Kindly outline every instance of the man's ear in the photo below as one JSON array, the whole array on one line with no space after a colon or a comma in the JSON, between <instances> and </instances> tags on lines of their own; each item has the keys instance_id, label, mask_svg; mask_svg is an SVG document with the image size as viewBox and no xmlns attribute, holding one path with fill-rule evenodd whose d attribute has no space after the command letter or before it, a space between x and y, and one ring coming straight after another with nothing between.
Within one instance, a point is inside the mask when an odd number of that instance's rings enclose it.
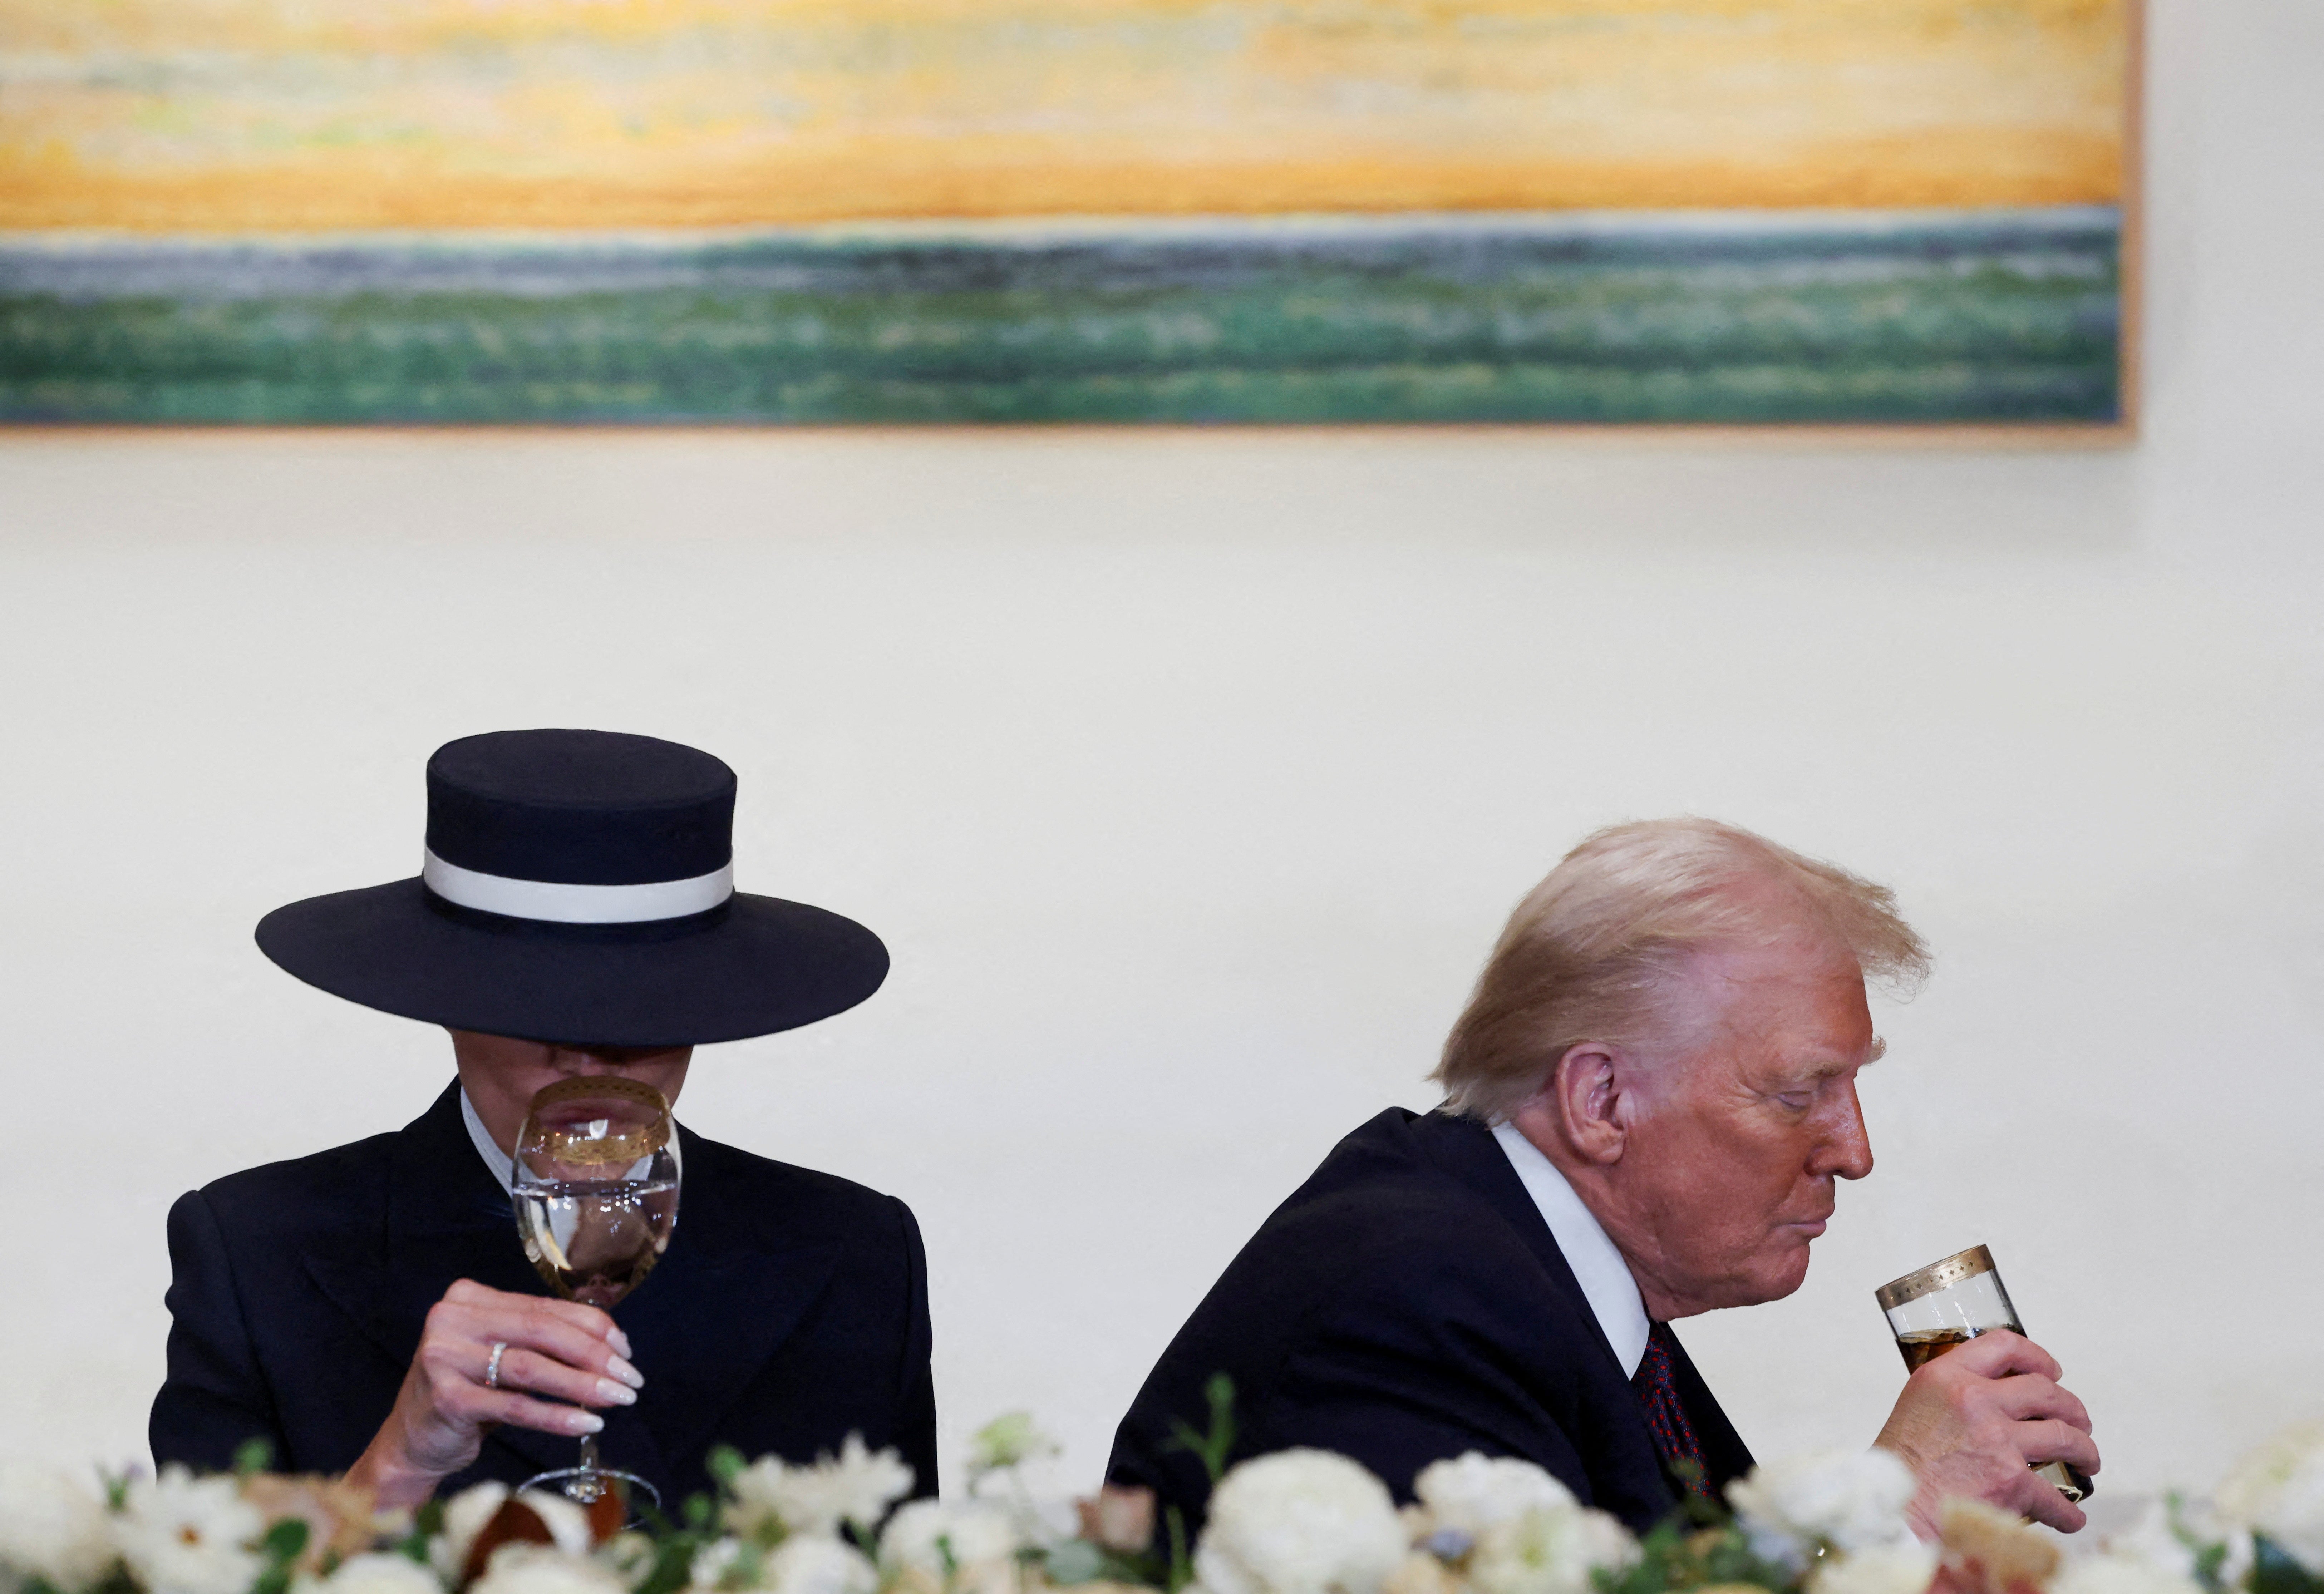
<instances>
[{"instance_id":1,"label":"man's ear","mask_svg":"<svg viewBox=\"0 0 2324 1594\"><path fill-rule=\"evenodd\" d=\"M1618 1111L1618 1051L1608 1044L1584 1040L1565 1051L1542 1087L1512 1114L1521 1131L1536 1139L1545 1132L1586 1162L1609 1166L1619 1160L1628 1143L1624 1116Z\"/></svg>"}]
</instances>

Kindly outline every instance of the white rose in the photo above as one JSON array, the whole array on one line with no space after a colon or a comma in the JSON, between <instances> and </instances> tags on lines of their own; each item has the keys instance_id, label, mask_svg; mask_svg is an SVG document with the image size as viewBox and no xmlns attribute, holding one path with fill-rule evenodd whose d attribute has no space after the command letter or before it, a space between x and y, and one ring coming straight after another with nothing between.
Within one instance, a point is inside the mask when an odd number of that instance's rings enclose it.
<instances>
[{"instance_id":1,"label":"white rose","mask_svg":"<svg viewBox=\"0 0 2324 1594\"><path fill-rule=\"evenodd\" d=\"M442 1594L442 1584L429 1571L401 1553L372 1553L351 1556L316 1586L330 1594Z\"/></svg>"},{"instance_id":2,"label":"white rose","mask_svg":"<svg viewBox=\"0 0 2324 1594\"><path fill-rule=\"evenodd\" d=\"M1406 1533L1387 1488L1361 1466L1342 1456L1312 1449L1293 1449L1246 1461L1225 1474L1211 1498L1208 1519L1194 1556L1194 1572L1212 1594L1375 1594L1405 1556Z\"/></svg>"},{"instance_id":3,"label":"white rose","mask_svg":"<svg viewBox=\"0 0 2324 1594\"><path fill-rule=\"evenodd\" d=\"M2238 1464L2215 1493L2214 1503L2218 1515L2230 1524L2251 1530L2273 1541L2313 1576L2324 1576L2324 1424L2307 1424L2282 1433Z\"/></svg>"},{"instance_id":4,"label":"white rose","mask_svg":"<svg viewBox=\"0 0 2324 1594\"><path fill-rule=\"evenodd\" d=\"M127 1488L124 1509L108 1522L115 1544L134 1578L152 1594L244 1594L264 1562L248 1545L264 1530L263 1515L244 1499L233 1477L197 1478L181 1464L165 1466L157 1479L133 1479Z\"/></svg>"},{"instance_id":5,"label":"white rose","mask_svg":"<svg viewBox=\"0 0 2324 1594\"><path fill-rule=\"evenodd\" d=\"M811 1464L794 1466L769 1454L736 1476L723 1519L727 1531L769 1542L780 1534L774 1530L835 1536L844 1523L867 1532L912 1488L913 1471L892 1449L872 1452L859 1434L849 1434L837 1457L825 1453Z\"/></svg>"},{"instance_id":6,"label":"white rose","mask_svg":"<svg viewBox=\"0 0 2324 1594\"><path fill-rule=\"evenodd\" d=\"M1582 1508L1569 1497L1563 1506L1530 1510L1513 1520L1494 1525L1482 1532L1467 1562L1468 1581L1480 1594L1590 1594L1595 1571L1626 1566L1637 1558L1637 1544L1619 1522L1603 1511Z\"/></svg>"},{"instance_id":7,"label":"white rose","mask_svg":"<svg viewBox=\"0 0 2324 1594\"><path fill-rule=\"evenodd\" d=\"M21 1462L0 1465L0 1587L14 1588L34 1577L69 1593L101 1580L115 1560L105 1506L95 1489L66 1472L42 1465Z\"/></svg>"},{"instance_id":8,"label":"white rose","mask_svg":"<svg viewBox=\"0 0 2324 1594\"><path fill-rule=\"evenodd\" d=\"M834 1538L801 1535L788 1539L770 1556L763 1576L764 1586L777 1594L875 1594L880 1583L879 1573L870 1561L856 1549Z\"/></svg>"},{"instance_id":9,"label":"white rose","mask_svg":"<svg viewBox=\"0 0 2324 1594\"><path fill-rule=\"evenodd\" d=\"M2193 1580L2142 1556L2108 1553L2070 1558L2049 1586L2049 1594L2200 1594L2200 1586Z\"/></svg>"},{"instance_id":10,"label":"white rose","mask_svg":"<svg viewBox=\"0 0 2324 1594\"><path fill-rule=\"evenodd\" d=\"M924 1499L907 1504L890 1518L878 1543L881 1564L942 1576L951 1568L965 1568L1012 1559L1022 1543L1010 1515L996 1505L974 1500L955 1503Z\"/></svg>"},{"instance_id":11,"label":"white rose","mask_svg":"<svg viewBox=\"0 0 2324 1594\"><path fill-rule=\"evenodd\" d=\"M1941 1557L1935 1548L1915 1541L1905 1543L1877 1546L1851 1553L1836 1554L1820 1562L1806 1582L1807 1594L1925 1594L1936 1573Z\"/></svg>"},{"instance_id":12,"label":"white rose","mask_svg":"<svg viewBox=\"0 0 2324 1594\"><path fill-rule=\"evenodd\" d=\"M1886 1451L1816 1452L1764 1465L1728 1486L1727 1493L1757 1553L1763 1559L1799 1571L1821 1543L1849 1553L1880 1546L1902 1546L1913 1538L1904 1513L1918 1485L1905 1462Z\"/></svg>"},{"instance_id":13,"label":"white rose","mask_svg":"<svg viewBox=\"0 0 2324 1594\"><path fill-rule=\"evenodd\" d=\"M494 1549L484 1574L472 1585L468 1594L628 1594L624 1585L610 1569L583 1556L534 1543L511 1543Z\"/></svg>"},{"instance_id":14,"label":"white rose","mask_svg":"<svg viewBox=\"0 0 2324 1594\"><path fill-rule=\"evenodd\" d=\"M1511 1458L1490 1458L1472 1451L1454 1460L1436 1461L1422 1470L1415 1481L1415 1493L1425 1512L1428 1529L1476 1535L1535 1510L1555 1511L1580 1508L1573 1496L1559 1480L1536 1464Z\"/></svg>"}]
</instances>

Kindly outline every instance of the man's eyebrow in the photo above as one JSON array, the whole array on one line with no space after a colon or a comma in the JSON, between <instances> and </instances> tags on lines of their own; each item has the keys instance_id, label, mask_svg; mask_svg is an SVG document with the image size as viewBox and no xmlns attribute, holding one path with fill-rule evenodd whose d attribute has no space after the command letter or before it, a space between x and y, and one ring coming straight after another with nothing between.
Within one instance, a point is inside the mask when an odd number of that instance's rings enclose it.
<instances>
[{"instance_id":1,"label":"man's eyebrow","mask_svg":"<svg viewBox=\"0 0 2324 1594\"><path fill-rule=\"evenodd\" d=\"M1803 1078L1819 1080L1834 1077L1861 1066L1868 1066L1885 1055L1886 1044L1885 1038L1875 1037L1860 1064L1852 1060L1834 1059L1811 1064L1803 1070Z\"/></svg>"}]
</instances>

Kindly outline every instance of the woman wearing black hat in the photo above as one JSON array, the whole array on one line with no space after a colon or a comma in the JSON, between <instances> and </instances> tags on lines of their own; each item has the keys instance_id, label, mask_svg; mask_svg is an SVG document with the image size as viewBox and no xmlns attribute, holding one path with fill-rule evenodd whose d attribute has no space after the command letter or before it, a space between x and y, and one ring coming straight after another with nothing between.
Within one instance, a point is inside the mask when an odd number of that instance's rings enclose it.
<instances>
[{"instance_id":1,"label":"woman wearing black hat","mask_svg":"<svg viewBox=\"0 0 2324 1594\"><path fill-rule=\"evenodd\" d=\"M536 1090L568 1074L624 1074L677 1098L695 1045L766 1034L816 1021L861 1002L885 979L887 953L870 930L820 908L733 891L730 854L734 774L709 754L649 737L533 730L447 743L429 762L427 855L420 878L294 903L261 922L259 945L290 972L336 995L450 1029L460 1078L402 1131L232 1175L181 1198L171 1210L169 1370L150 1424L155 1460L222 1469L252 1437L269 1441L277 1467L349 1475L399 1505L487 1477L512 1482L572 1463L576 1437L595 1434L604 1464L643 1477L670 1500L707 1487L704 1458L714 1444L806 1460L859 1433L872 1447L895 1446L933 1493L935 1431L925 1260L913 1216L897 1199L678 1131L683 1219L650 1283L613 1313L545 1296L518 1239L510 1198L514 1137Z\"/></svg>"}]
</instances>

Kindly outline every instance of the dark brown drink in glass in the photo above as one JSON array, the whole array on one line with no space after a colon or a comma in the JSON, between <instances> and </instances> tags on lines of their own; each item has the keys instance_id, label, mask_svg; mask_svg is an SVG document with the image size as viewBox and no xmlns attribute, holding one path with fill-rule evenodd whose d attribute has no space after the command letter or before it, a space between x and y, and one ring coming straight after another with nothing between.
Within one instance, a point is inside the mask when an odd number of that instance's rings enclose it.
<instances>
[{"instance_id":1,"label":"dark brown drink in glass","mask_svg":"<svg viewBox=\"0 0 2324 1594\"><path fill-rule=\"evenodd\" d=\"M1982 1333L1997 1330L2024 1332L1987 1248L1980 1245L1882 1285L1876 1295L1909 1370L1914 1371ZM2071 1463L2059 1460L2035 1467L2035 1471L2077 1505L2095 1494L2094 1481Z\"/></svg>"}]
</instances>

